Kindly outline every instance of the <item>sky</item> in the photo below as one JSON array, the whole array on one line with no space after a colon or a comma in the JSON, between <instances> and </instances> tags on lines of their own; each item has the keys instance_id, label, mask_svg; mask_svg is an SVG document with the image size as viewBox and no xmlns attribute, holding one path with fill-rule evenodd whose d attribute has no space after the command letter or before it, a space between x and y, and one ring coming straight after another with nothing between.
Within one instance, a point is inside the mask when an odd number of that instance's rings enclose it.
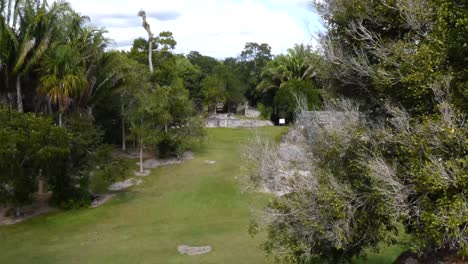
<instances>
[{"instance_id":1,"label":"sky","mask_svg":"<svg viewBox=\"0 0 468 264\"><path fill-rule=\"evenodd\" d=\"M202 54L218 58L237 57L244 48L246 42L268 43L272 48L272 54L284 53L296 43L309 44L315 46L317 42L317 33L324 30L319 16L311 9L306 0L145 0L68 0L76 11L91 18L91 22L98 27L105 27L108 32L107 36L113 40L111 47L118 49L129 49L135 38L142 37L147 38L147 33L141 25L141 18L137 16L138 11L145 10L154 35L162 31L172 31L177 42L176 52L187 54L191 51L198 51Z\"/></svg>"}]
</instances>

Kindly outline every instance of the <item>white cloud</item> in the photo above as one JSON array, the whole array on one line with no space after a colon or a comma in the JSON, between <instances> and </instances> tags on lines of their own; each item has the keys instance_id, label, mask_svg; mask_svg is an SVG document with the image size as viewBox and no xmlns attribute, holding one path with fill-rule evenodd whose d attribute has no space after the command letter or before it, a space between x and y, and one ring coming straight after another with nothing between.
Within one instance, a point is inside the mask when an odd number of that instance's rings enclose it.
<instances>
[{"instance_id":1,"label":"white cloud","mask_svg":"<svg viewBox=\"0 0 468 264\"><path fill-rule=\"evenodd\" d=\"M153 33L167 30L172 31L177 42L177 52L187 53L192 50L196 50L204 54L218 58L236 56L242 51L246 42L270 43L275 54L283 52L297 43L312 43L312 37L308 29L315 31L317 27L317 20L316 15L305 9L303 0L259 0L255 1L239 0L201 0L197 1L181 0L134 0L130 1L118 0L69 0L75 10L85 15L91 16L92 22L105 27L109 31L108 36L113 39L121 48L137 37L147 37L145 30L140 26L141 22L136 13L143 8L148 15Z\"/></svg>"}]
</instances>

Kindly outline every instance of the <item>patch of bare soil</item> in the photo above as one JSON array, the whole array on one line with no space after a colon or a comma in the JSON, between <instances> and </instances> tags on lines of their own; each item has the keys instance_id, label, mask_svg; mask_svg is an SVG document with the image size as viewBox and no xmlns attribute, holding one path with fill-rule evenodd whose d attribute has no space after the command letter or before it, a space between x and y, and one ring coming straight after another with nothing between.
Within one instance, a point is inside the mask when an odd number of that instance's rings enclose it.
<instances>
[{"instance_id":1,"label":"patch of bare soil","mask_svg":"<svg viewBox=\"0 0 468 264\"><path fill-rule=\"evenodd\" d=\"M212 250L211 246L207 246L195 247L184 245L179 245L178 248L178 252L182 255L187 255L192 256L204 254L211 252Z\"/></svg>"},{"instance_id":2,"label":"patch of bare soil","mask_svg":"<svg viewBox=\"0 0 468 264\"><path fill-rule=\"evenodd\" d=\"M11 207L7 206L0 208L0 226L5 225L13 225L27 220L37 216L59 211L59 209L52 207L48 205L48 201L50 200L52 193L42 194L43 195L34 194L33 199L33 203L30 205L21 207L16 210ZM10 216L4 215L8 212L15 212Z\"/></svg>"}]
</instances>

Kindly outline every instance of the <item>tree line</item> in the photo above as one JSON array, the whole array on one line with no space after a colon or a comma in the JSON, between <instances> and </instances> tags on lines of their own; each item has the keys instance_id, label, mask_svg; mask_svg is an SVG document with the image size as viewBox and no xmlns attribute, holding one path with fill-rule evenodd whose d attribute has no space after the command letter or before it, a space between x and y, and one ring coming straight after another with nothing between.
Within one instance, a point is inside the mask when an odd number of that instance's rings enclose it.
<instances>
[{"instance_id":1,"label":"tree line","mask_svg":"<svg viewBox=\"0 0 468 264\"><path fill-rule=\"evenodd\" d=\"M218 105L223 104L225 112L236 113L246 103L261 110L263 118L275 121L281 117L293 120L298 95L307 97L311 107L320 107L321 95L318 68L322 59L318 53L303 45L295 46L286 55L273 56L269 44L247 43L238 57L221 60L193 51L186 55L173 52L177 44L172 32L164 31L154 34L143 10L134 15L141 22L149 37L135 39L129 52L109 49L110 40L105 36L106 30L93 25L89 18L78 13L65 1L48 2L39 0L0 0L0 119L0 134L4 143L0 147L0 201L19 207L31 201L33 192L45 183L53 191L53 202L64 208L87 205L93 197L90 191L94 175L103 175L108 180L114 180L125 173L124 162L112 158L112 145L120 145L122 151L136 148L140 153L140 172L144 171L142 162L144 150L152 151L161 157L182 155L184 151L200 143L204 137L204 117L215 112Z\"/></svg>"}]
</instances>

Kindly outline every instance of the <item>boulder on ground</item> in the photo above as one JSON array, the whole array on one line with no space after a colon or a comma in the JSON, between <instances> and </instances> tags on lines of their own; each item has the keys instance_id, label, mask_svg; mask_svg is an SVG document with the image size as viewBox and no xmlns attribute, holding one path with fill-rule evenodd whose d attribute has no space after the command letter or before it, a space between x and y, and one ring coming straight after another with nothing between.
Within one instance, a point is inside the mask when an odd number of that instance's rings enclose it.
<instances>
[{"instance_id":1,"label":"boulder on ground","mask_svg":"<svg viewBox=\"0 0 468 264\"><path fill-rule=\"evenodd\" d=\"M117 182L109 186L108 189L110 191L118 191L131 187L135 185L138 185L142 183L142 181L141 179L137 179L131 178L121 182Z\"/></svg>"},{"instance_id":2,"label":"boulder on ground","mask_svg":"<svg viewBox=\"0 0 468 264\"><path fill-rule=\"evenodd\" d=\"M192 247L190 246L185 245L181 245L179 246L178 247L178 252L183 255L187 255L191 256L205 254L211 252L212 249L211 246Z\"/></svg>"},{"instance_id":3,"label":"boulder on ground","mask_svg":"<svg viewBox=\"0 0 468 264\"><path fill-rule=\"evenodd\" d=\"M146 177L150 175L151 171L149 170L144 170L143 172L137 171L134 172L134 175L140 177Z\"/></svg>"}]
</instances>

